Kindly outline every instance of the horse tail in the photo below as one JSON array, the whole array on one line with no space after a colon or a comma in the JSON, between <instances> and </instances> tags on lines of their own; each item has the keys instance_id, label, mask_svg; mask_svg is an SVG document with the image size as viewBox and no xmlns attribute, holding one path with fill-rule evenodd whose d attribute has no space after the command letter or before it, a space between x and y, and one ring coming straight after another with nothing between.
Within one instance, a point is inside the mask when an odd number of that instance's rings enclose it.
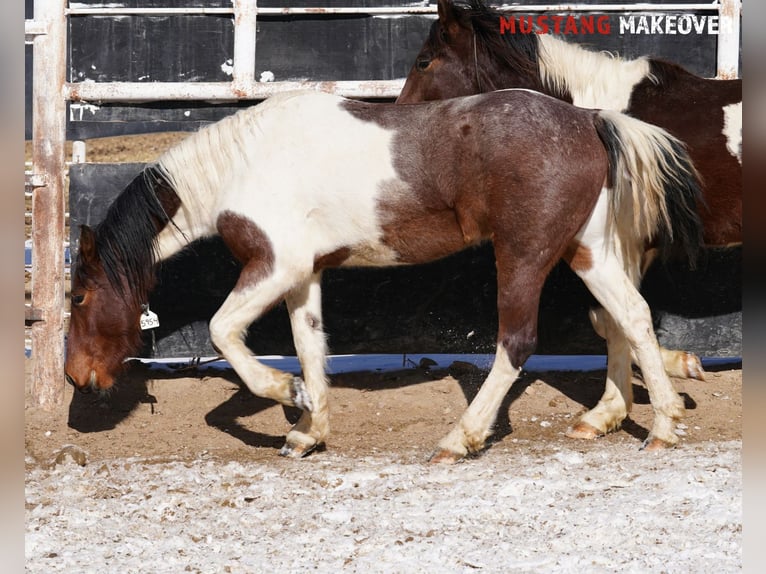
<instances>
[{"instance_id":1,"label":"horse tail","mask_svg":"<svg viewBox=\"0 0 766 574\"><path fill-rule=\"evenodd\" d=\"M703 241L702 225L697 208L703 201L700 177L689 156L684 143L660 128L615 111L601 110L595 114L595 127L608 152L609 160L608 187L614 191L611 197L612 221L622 233L627 233L645 249L651 246L658 249L664 261L673 256L686 257L693 269ZM622 248L628 248L625 239Z\"/></svg>"}]
</instances>

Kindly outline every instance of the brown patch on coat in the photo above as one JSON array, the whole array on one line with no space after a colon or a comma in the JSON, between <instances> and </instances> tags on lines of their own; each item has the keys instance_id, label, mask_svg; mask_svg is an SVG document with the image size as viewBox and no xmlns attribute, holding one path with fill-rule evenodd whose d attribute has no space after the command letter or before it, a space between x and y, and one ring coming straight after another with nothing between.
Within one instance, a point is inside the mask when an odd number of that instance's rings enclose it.
<instances>
[{"instance_id":1,"label":"brown patch on coat","mask_svg":"<svg viewBox=\"0 0 766 574\"><path fill-rule=\"evenodd\" d=\"M567 263L573 271L587 271L593 267L593 259L591 250L578 242L578 241L574 240L568 244L562 257Z\"/></svg>"},{"instance_id":2,"label":"brown patch on coat","mask_svg":"<svg viewBox=\"0 0 766 574\"><path fill-rule=\"evenodd\" d=\"M318 255L315 257L313 270L315 273L327 268L333 268L341 266L352 254L352 250L348 247L343 247L329 253Z\"/></svg>"},{"instance_id":3,"label":"brown patch on coat","mask_svg":"<svg viewBox=\"0 0 766 574\"><path fill-rule=\"evenodd\" d=\"M432 102L428 106L398 105L397 114L387 113L386 106L352 102L343 103L344 109L359 119L369 121L395 133L391 147L396 179L381 183L377 207L383 233L381 240L398 254L399 263L419 263L431 261L490 239L494 245L498 283L498 338L515 366L521 366L536 347L539 297L545 278L592 212L607 174L608 157L594 123L594 112L528 91L486 93L481 98ZM575 264L586 265L585 253L580 253ZM439 134L425 139L422 134Z\"/></svg>"},{"instance_id":4,"label":"brown patch on coat","mask_svg":"<svg viewBox=\"0 0 766 574\"><path fill-rule=\"evenodd\" d=\"M227 210L220 214L216 223L217 229L223 240L234 256L243 266L236 289L257 283L272 272L274 263L274 252L271 242L264 232L251 220L239 214Z\"/></svg>"},{"instance_id":5,"label":"brown patch on coat","mask_svg":"<svg viewBox=\"0 0 766 574\"><path fill-rule=\"evenodd\" d=\"M650 73L634 87L625 113L643 121L662 127L685 143L694 164L701 176L704 203L698 202L697 208L703 225L705 245L722 247L742 243L742 171L740 161L729 153L723 129L724 123L723 107L742 102L742 79L712 79L700 77L671 62L649 58ZM440 12L439 19L432 24L429 34L408 75L397 102L410 104L421 101L472 95L485 91L519 88L533 89L570 103L574 100L566 85L542 82L539 63L539 37L534 34L501 33L497 22L504 14L492 8L483 6L460 7L449 4L449 10ZM427 68L417 66L422 61L431 62ZM475 79L480 76L487 80L479 85ZM472 39L479 42L479 50L475 49ZM440 33L449 26L450 34Z\"/></svg>"}]
</instances>

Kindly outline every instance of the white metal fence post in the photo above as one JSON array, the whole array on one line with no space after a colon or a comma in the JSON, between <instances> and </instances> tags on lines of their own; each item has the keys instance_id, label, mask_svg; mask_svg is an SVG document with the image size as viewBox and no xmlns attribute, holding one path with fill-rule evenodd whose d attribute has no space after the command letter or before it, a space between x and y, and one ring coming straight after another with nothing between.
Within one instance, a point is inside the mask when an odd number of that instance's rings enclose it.
<instances>
[{"instance_id":1,"label":"white metal fence post","mask_svg":"<svg viewBox=\"0 0 766 574\"><path fill-rule=\"evenodd\" d=\"M719 17L719 30L717 50L717 79L733 79L738 77L740 36L740 21L742 5L740 0L720 0Z\"/></svg>"},{"instance_id":2,"label":"white metal fence post","mask_svg":"<svg viewBox=\"0 0 766 574\"><path fill-rule=\"evenodd\" d=\"M255 71L256 41L257 0L233 0L234 16L233 77L233 90L246 89L254 80Z\"/></svg>"}]
</instances>

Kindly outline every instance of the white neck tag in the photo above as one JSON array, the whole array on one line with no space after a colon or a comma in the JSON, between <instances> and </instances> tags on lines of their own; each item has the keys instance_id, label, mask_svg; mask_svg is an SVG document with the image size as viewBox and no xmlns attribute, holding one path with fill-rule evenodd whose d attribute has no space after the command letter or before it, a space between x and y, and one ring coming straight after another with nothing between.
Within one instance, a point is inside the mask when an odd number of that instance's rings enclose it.
<instances>
[{"instance_id":1,"label":"white neck tag","mask_svg":"<svg viewBox=\"0 0 766 574\"><path fill-rule=\"evenodd\" d=\"M150 310L147 304L141 315L140 320L140 324L141 330L146 330L153 329L159 327L159 320L157 314Z\"/></svg>"}]
</instances>

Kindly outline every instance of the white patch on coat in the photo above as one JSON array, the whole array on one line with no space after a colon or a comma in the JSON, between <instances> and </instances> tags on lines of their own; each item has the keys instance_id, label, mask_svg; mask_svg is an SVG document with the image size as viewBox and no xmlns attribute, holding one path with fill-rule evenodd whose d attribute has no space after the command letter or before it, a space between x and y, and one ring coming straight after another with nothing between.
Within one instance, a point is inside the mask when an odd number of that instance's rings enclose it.
<instances>
[{"instance_id":1,"label":"white patch on coat","mask_svg":"<svg viewBox=\"0 0 766 574\"><path fill-rule=\"evenodd\" d=\"M297 271L311 269L315 257L349 246L353 251L346 265L387 265L395 262L395 254L380 241L382 234L377 211L379 196L383 188L401 189L404 184L390 186L397 180L391 149L394 132L367 121L359 120L340 106L345 99L327 93L304 91L280 94L207 127L165 154L159 161L170 174L183 205L174 219L191 239L216 232L215 226L220 212L228 211L245 216L266 233L272 243L277 263ZM180 245L169 239L169 254ZM171 225L163 235L174 235Z\"/></svg>"},{"instance_id":2,"label":"white patch on coat","mask_svg":"<svg viewBox=\"0 0 766 574\"><path fill-rule=\"evenodd\" d=\"M591 51L548 35L541 35L540 40L540 69L543 82L546 86L556 89L566 88L572 96L574 105L587 108L609 109L623 111L627 109L634 87L650 73L649 61L644 57L633 60L625 60L608 53Z\"/></svg>"},{"instance_id":3,"label":"white patch on coat","mask_svg":"<svg viewBox=\"0 0 766 574\"><path fill-rule=\"evenodd\" d=\"M741 166L742 162L741 154L742 146L742 102L728 105L723 107L724 121L722 133L726 138L726 147L731 154L738 159Z\"/></svg>"}]
</instances>

